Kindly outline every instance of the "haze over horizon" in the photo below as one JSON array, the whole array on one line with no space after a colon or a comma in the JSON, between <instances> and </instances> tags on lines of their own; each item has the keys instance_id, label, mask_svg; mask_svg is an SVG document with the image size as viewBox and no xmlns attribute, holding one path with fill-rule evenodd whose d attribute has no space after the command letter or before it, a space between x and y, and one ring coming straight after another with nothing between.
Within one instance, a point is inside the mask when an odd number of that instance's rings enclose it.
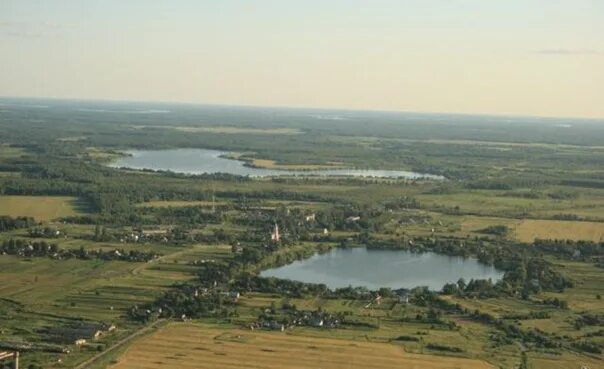
<instances>
[{"instance_id":1,"label":"haze over horizon","mask_svg":"<svg viewBox=\"0 0 604 369\"><path fill-rule=\"evenodd\" d=\"M220 1L39 1L0 0L0 96L179 102L207 104L330 108L419 112L604 118L604 2L592 0L478 2L467 0L453 2L436 0L416 1L377 0L281 2L265 0L250 2L232 0Z\"/></svg>"}]
</instances>

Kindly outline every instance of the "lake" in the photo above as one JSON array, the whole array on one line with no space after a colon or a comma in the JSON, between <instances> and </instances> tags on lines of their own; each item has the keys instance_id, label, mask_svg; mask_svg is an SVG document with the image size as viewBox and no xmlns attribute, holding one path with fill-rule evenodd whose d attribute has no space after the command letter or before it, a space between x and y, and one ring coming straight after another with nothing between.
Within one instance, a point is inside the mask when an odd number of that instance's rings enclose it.
<instances>
[{"instance_id":1,"label":"lake","mask_svg":"<svg viewBox=\"0 0 604 369\"><path fill-rule=\"evenodd\" d=\"M503 272L499 271L492 266L479 263L476 259L442 255L430 252L422 253L415 253L404 250L378 250L358 247L349 249L335 248L324 254L316 254L308 259L296 261L290 264L261 272L261 277L273 277L294 280L309 283L322 283L333 289L351 286L356 287L365 287L371 290L376 290L382 287L388 287L393 289L404 288L408 289L419 286L427 286L430 290L439 291L446 283L457 282L461 277L468 281L472 279L491 279L495 282L503 277Z\"/></svg>"},{"instance_id":2,"label":"lake","mask_svg":"<svg viewBox=\"0 0 604 369\"><path fill-rule=\"evenodd\" d=\"M126 153L130 156L125 156L110 164L110 166L118 168L122 167L134 169L141 169L162 170L190 174L201 174L224 173L254 177L282 176L287 175L310 176L346 176L367 177L400 178L414 179L418 178L443 179L441 176L404 171L392 170L338 169L315 170L309 171L273 170L245 166L243 161L229 159L221 157L229 153L221 151L202 149L172 149L170 150L131 150Z\"/></svg>"}]
</instances>

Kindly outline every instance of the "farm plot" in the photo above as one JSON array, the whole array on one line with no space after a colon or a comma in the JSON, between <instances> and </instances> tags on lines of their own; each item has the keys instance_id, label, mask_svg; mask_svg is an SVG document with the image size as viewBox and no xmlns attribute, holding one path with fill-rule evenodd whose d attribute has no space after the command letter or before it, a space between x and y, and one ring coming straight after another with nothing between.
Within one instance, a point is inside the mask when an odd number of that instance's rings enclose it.
<instances>
[{"instance_id":1,"label":"farm plot","mask_svg":"<svg viewBox=\"0 0 604 369\"><path fill-rule=\"evenodd\" d=\"M573 221L543 220L531 220L527 219L522 221L515 227L513 232L516 239L525 242L532 242L535 238L548 239L573 240L590 240L596 242L604 241L604 223L593 222Z\"/></svg>"},{"instance_id":2,"label":"farm plot","mask_svg":"<svg viewBox=\"0 0 604 369\"><path fill-rule=\"evenodd\" d=\"M446 369L485 369L493 367L484 361L460 358L406 353L400 346L384 343L298 336L290 335L286 333L256 332L237 329L219 329L203 325L174 323L133 344L111 369L182 368L366 368L400 368L417 369L421 368Z\"/></svg>"}]
</instances>

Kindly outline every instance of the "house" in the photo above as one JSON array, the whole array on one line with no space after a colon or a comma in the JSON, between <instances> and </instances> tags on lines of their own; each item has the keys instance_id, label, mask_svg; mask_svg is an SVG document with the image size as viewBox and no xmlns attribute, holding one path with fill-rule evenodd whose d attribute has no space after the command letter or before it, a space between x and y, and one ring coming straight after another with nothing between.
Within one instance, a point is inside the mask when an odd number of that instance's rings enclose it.
<instances>
[{"instance_id":1,"label":"house","mask_svg":"<svg viewBox=\"0 0 604 369\"><path fill-rule=\"evenodd\" d=\"M261 325L265 328L273 330L277 330L284 331L285 329L285 328L284 324L279 323L275 321L267 321L269 322L265 322Z\"/></svg>"},{"instance_id":2,"label":"house","mask_svg":"<svg viewBox=\"0 0 604 369\"><path fill-rule=\"evenodd\" d=\"M360 216L351 216L346 219L346 222L350 223L359 221L360 220Z\"/></svg>"},{"instance_id":3,"label":"house","mask_svg":"<svg viewBox=\"0 0 604 369\"><path fill-rule=\"evenodd\" d=\"M316 218L316 217L315 213L311 213L311 214L305 216L305 221L308 222L314 222Z\"/></svg>"},{"instance_id":4,"label":"house","mask_svg":"<svg viewBox=\"0 0 604 369\"><path fill-rule=\"evenodd\" d=\"M398 297L399 304L400 303L409 304L409 293L405 290L401 290L403 289L395 291Z\"/></svg>"},{"instance_id":5,"label":"house","mask_svg":"<svg viewBox=\"0 0 604 369\"><path fill-rule=\"evenodd\" d=\"M228 297L233 301L231 302L237 302L240 297L240 293L236 291L231 291L227 292L223 292L222 294Z\"/></svg>"},{"instance_id":6,"label":"house","mask_svg":"<svg viewBox=\"0 0 604 369\"><path fill-rule=\"evenodd\" d=\"M237 243L232 245L231 250L232 253L240 253L244 250L243 249L238 241Z\"/></svg>"},{"instance_id":7,"label":"house","mask_svg":"<svg viewBox=\"0 0 604 369\"><path fill-rule=\"evenodd\" d=\"M328 235L329 233L327 228L324 228L323 231L323 235Z\"/></svg>"},{"instance_id":8,"label":"house","mask_svg":"<svg viewBox=\"0 0 604 369\"><path fill-rule=\"evenodd\" d=\"M79 339L75 340L74 344L77 346L81 346L86 344L87 343L86 339Z\"/></svg>"},{"instance_id":9,"label":"house","mask_svg":"<svg viewBox=\"0 0 604 369\"><path fill-rule=\"evenodd\" d=\"M13 362L11 368L14 369L19 369L19 352L16 352L0 351L0 364L2 364L2 361L7 360L12 360Z\"/></svg>"},{"instance_id":10,"label":"house","mask_svg":"<svg viewBox=\"0 0 604 369\"><path fill-rule=\"evenodd\" d=\"M52 327L44 329L43 332L49 340L56 342L71 343L81 340L99 339L106 332L114 331L116 328L102 323L86 322L78 322L67 326L57 327Z\"/></svg>"},{"instance_id":11,"label":"house","mask_svg":"<svg viewBox=\"0 0 604 369\"><path fill-rule=\"evenodd\" d=\"M314 327L322 327L324 324L324 320L321 318L314 318L309 321L309 325L313 326Z\"/></svg>"}]
</instances>

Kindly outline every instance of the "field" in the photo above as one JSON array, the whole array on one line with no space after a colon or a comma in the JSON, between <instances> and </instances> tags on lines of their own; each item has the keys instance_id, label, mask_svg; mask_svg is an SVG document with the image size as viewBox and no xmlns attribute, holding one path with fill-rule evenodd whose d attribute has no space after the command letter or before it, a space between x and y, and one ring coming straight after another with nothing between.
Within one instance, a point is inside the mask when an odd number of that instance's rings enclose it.
<instances>
[{"instance_id":1,"label":"field","mask_svg":"<svg viewBox=\"0 0 604 369\"><path fill-rule=\"evenodd\" d=\"M6 159L17 158L27 153L27 151L21 148L8 145L4 144L0 144L0 159Z\"/></svg>"},{"instance_id":2,"label":"field","mask_svg":"<svg viewBox=\"0 0 604 369\"><path fill-rule=\"evenodd\" d=\"M262 168L270 169L287 170L311 170L330 169L341 168L344 167L340 163L326 164L328 165L318 164L279 164L273 160L261 159L251 159L251 165L255 167Z\"/></svg>"},{"instance_id":3,"label":"field","mask_svg":"<svg viewBox=\"0 0 604 369\"><path fill-rule=\"evenodd\" d=\"M85 204L76 197L62 196L0 196L0 215L17 216L25 216L32 217L38 221L46 221L58 218L79 215L85 212Z\"/></svg>"},{"instance_id":4,"label":"field","mask_svg":"<svg viewBox=\"0 0 604 369\"><path fill-rule=\"evenodd\" d=\"M208 207L214 205L221 205L225 203L223 202L217 201L213 203L212 201L151 201L143 203L137 204L137 206L142 207L151 207L155 208L172 207L180 207L201 206L206 206Z\"/></svg>"},{"instance_id":5,"label":"field","mask_svg":"<svg viewBox=\"0 0 604 369\"><path fill-rule=\"evenodd\" d=\"M573 221L541 220L524 220L515 226L513 232L515 238L523 242L531 242L536 238L544 239L577 240L590 240L596 242L604 241L604 223Z\"/></svg>"},{"instance_id":6,"label":"field","mask_svg":"<svg viewBox=\"0 0 604 369\"><path fill-rule=\"evenodd\" d=\"M303 133L302 130L289 128L247 128L239 127L217 126L208 126L204 127L186 126L134 126L135 129L152 128L172 129L183 132L192 133L205 133L238 134L274 135L294 135Z\"/></svg>"},{"instance_id":7,"label":"field","mask_svg":"<svg viewBox=\"0 0 604 369\"><path fill-rule=\"evenodd\" d=\"M282 332L277 333L259 332L237 329L219 329L199 324L176 323L168 326L138 341L110 368L115 369L192 368L348 368L370 368L449 369L485 369L494 367L482 361L458 358L406 353L402 347L394 344L323 338L297 336Z\"/></svg>"}]
</instances>

